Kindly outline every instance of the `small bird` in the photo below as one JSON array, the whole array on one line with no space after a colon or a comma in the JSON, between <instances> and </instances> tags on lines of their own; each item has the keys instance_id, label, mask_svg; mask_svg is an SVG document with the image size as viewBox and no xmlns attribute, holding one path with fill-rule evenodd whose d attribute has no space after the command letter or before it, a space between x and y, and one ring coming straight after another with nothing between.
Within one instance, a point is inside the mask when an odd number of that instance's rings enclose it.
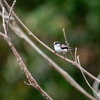
<instances>
[{"instance_id":1,"label":"small bird","mask_svg":"<svg viewBox=\"0 0 100 100\"><path fill-rule=\"evenodd\" d=\"M75 49L73 48L72 48L66 45L62 44L58 41L55 41L53 44L55 52L65 54L69 51Z\"/></svg>"}]
</instances>

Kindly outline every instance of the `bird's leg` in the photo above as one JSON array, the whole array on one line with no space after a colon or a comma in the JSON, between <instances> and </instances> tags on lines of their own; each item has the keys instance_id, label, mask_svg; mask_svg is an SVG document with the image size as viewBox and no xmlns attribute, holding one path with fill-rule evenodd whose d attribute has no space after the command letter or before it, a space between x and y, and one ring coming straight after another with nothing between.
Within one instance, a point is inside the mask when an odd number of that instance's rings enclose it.
<instances>
[{"instance_id":1,"label":"bird's leg","mask_svg":"<svg viewBox=\"0 0 100 100\"><path fill-rule=\"evenodd\" d=\"M57 53L55 50L54 53Z\"/></svg>"},{"instance_id":2,"label":"bird's leg","mask_svg":"<svg viewBox=\"0 0 100 100\"><path fill-rule=\"evenodd\" d=\"M64 58L65 61L66 56L63 52L62 55Z\"/></svg>"}]
</instances>

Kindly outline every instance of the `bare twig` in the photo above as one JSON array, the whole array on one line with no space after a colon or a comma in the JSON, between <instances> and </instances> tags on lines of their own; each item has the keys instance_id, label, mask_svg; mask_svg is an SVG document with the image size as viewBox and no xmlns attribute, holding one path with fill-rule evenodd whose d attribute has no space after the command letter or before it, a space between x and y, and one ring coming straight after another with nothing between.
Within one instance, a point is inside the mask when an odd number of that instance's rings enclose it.
<instances>
[{"instance_id":1,"label":"bare twig","mask_svg":"<svg viewBox=\"0 0 100 100\"><path fill-rule=\"evenodd\" d=\"M2 23L5 35L6 34L7 36L7 33L5 21L4 15L5 13L5 8L3 6L2 11Z\"/></svg>"},{"instance_id":2,"label":"bare twig","mask_svg":"<svg viewBox=\"0 0 100 100\"><path fill-rule=\"evenodd\" d=\"M69 47L70 47L66 37L65 29L63 27L63 33L65 40L66 45ZM70 53L74 61L74 57L72 51L70 49Z\"/></svg>"},{"instance_id":3,"label":"bare twig","mask_svg":"<svg viewBox=\"0 0 100 100\"><path fill-rule=\"evenodd\" d=\"M9 16L8 15L4 15L4 18L8 20L9 18ZM14 18L12 17L10 17L10 20L14 20ZM2 16L2 13L0 11L0 16Z\"/></svg>"},{"instance_id":4,"label":"bare twig","mask_svg":"<svg viewBox=\"0 0 100 100\"><path fill-rule=\"evenodd\" d=\"M25 74L27 79L28 79L29 84L38 90L43 96L44 97L48 100L54 100L43 90L32 76L30 72L28 70L22 59L15 48L10 39L10 38L7 33L7 30L4 17L5 10L3 6L2 8L2 14L3 26L5 34L4 32L4 34L0 32L0 36L5 39L6 43L7 42L15 56L18 62L21 69L24 73Z\"/></svg>"},{"instance_id":5,"label":"bare twig","mask_svg":"<svg viewBox=\"0 0 100 100\"><path fill-rule=\"evenodd\" d=\"M87 84L91 89L99 98L100 100L100 95L93 89L86 78L84 73L83 72L81 67L80 66L80 70ZM77 60L79 65L81 66L79 58L79 56L77 56Z\"/></svg>"},{"instance_id":6,"label":"bare twig","mask_svg":"<svg viewBox=\"0 0 100 100\"><path fill-rule=\"evenodd\" d=\"M8 17L7 26L7 31L8 33L8 28L10 19L14 6L16 2L16 0L14 0L10 9Z\"/></svg>"},{"instance_id":7,"label":"bare twig","mask_svg":"<svg viewBox=\"0 0 100 100\"><path fill-rule=\"evenodd\" d=\"M65 40L66 45L69 46L69 44L66 37L65 29L63 27L63 32Z\"/></svg>"},{"instance_id":8,"label":"bare twig","mask_svg":"<svg viewBox=\"0 0 100 100\"><path fill-rule=\"evenodd\" d=\"M26 81L23 82L27 85L31 85L31 84L26 82Z\"/></svg>"},{"instance_id":9,"label":"bare twig","mask_svg":"<svg viewBox=\"0 0 100 100\"><path fill-rule=\"evenodd\" d=\"M11 41L9 36L6 35L0 32L0 36L2 36L8 44L10 47L15 56L19 63L19 65L24 72L28 80L29 84L35 88L48 100L54 100L43 90L32 76L30 72L28 70L26 66L22 60L22 59L16 50Z\"/></svg>"},{"instance_id":10,"label":"bare twig","mask_svg":"<svg viewBox=\"0 0 100 100\"><path fill-rule=\"evenodd\" d=\"M77 63L77 46L75 49L75 60Z\"/></svg>"},{"instance_id":11,"label":"bare twig","mask_svg":"<svg viewBox=\"0 0 100 100\"><path fill-rule=\"evenodd\" d=\"M79 58L79 54L77 57L77 48L75 48L75 62L79 64L80 66L80 70L87 84L96 95L100 98L98 93L93 89L86 78L84 73L83 72L82 67L81 69L81 64Z\"/></svg>"}]
</instances>

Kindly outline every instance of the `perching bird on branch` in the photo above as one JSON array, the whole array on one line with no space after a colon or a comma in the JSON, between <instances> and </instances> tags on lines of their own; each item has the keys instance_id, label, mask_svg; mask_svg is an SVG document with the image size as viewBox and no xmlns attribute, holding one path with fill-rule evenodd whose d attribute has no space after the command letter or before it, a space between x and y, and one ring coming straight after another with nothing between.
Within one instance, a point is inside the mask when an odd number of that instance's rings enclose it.
<instances>
[{"instance_id":1,"label":"perching bird on branch","mask_svg":"<svg viewBox=\"0 0 100 100\"><path fill-rule=\"evenodd\" d=\"M55 41L53 44L55 52L65 54L69 51L71 50L75 50L75 48L70 47L59 42L60 41Z\"/></svg>"}]
</instances>

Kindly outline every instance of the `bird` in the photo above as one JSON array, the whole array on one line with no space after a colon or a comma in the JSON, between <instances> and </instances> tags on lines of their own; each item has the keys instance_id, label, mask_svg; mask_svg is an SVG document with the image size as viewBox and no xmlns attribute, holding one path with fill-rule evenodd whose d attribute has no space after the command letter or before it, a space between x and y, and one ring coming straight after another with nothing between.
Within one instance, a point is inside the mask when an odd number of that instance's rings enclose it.
<instances>
[{"instance_id":1,"label":"bird","mask_svg":"<svg viewBox=\"0 0 100 100\"><path fill-rule=\"evenodd\" d=\"M75 49L73 48L63 44L58 41L55 41L53 44L55 52L65 54L69 51Z\"/></svg>"}]
</instances>

